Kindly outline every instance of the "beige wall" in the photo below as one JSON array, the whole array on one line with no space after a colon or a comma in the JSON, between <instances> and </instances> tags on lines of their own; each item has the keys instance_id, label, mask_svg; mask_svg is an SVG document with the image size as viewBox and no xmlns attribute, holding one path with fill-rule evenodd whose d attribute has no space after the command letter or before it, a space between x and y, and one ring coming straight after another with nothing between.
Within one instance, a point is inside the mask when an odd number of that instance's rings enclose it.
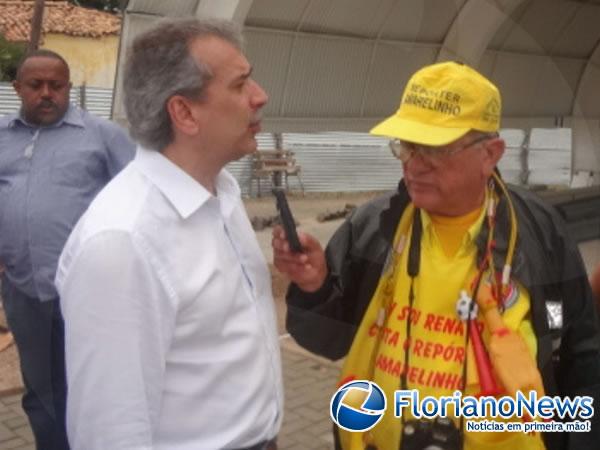
<instances>
[{"instance_id":1,"label":"beige wall","mask_svg":"<svg viewBox=\"0 0 600 450\"><path fill-rule=\"evenodd\" d=\"M83 84L93 87L113 88L116 66L119 40L119 36L107 36L100 38L77 37L59 34L48 34L44 36L43 48L55 51L62 55L68 61L71 71L71 80L74 86L78 86Z\"/></svg>"}]
</instances>

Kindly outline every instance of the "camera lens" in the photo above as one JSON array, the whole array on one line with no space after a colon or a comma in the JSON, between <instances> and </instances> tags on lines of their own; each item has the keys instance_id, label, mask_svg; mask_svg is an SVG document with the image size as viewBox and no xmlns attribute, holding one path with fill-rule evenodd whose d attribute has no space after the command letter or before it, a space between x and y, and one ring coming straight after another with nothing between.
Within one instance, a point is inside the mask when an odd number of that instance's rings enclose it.
<instances>
[{"instance_id":1,"label":"camera lens","mask_svg":"<svg viewBox=\"0 0 600 450\"><path fill-rule=\"evenodd\" d=\"M462 446L460 433L450 418L437 418L431 421L425 420L413 420L405 422L403 427L400 445L400 450L459 450Z\"/></svg>"}]
</instances>

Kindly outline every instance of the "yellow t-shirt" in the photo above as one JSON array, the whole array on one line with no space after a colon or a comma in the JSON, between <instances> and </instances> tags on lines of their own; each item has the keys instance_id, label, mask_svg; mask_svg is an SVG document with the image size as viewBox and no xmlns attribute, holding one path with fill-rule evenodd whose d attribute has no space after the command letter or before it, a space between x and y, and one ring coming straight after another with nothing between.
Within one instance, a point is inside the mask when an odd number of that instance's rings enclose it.
<instances>
[{"instance_id":1,"label":"yellow t-shirt","mask_svg":"<svg viewBox=\"0 0 600 450\"><path fill-rule=\"evenodd\" d=\"M446 256L450 259L456 254L463 244L465 236L469 231L469 228L476 223L481 216L482 210L483 209L479 208L462 216L456 217L451 217L435 215L428 215L429 220L433 228L434 235L436 235L440 245Z\"/></svg>"},{"instance_id":2,"label":"yellow t-shirt","mask_svg":"<svg viewBox=\"0 0 600 450\"><path fill-rule=\"evenodd\" d=\"M467 386L463 387L463 368L465 363L474 364L472 353L467 357L465 350L466 321L461 320L457 312L457 304L462 290L471 283L477 273L476 262L477 249L474 240L481 228L486 213L483 209L454 220L442 219L441 229L439 217L434 223L428 213L422 212L423 233L421 243L420 271L414 282L414 303L411 311L408 303L410 279L406 272L409 243L405 245L399 259L393 301L387 308L383 333L374 358L373 380L384 389L389 405L393 405L393 391L400 388L400 374L404 369L404 345L410 345L407 373L408 389L418 389L422 400L426 396L450 396L456 391L463 391L464 395L477 395L480 390L474 366L468 367ZM480 432L464 432L464 450L531 450L545 449L540 434ZM530 295L517 283L512 282L512 293L506 301L503 319L507 327L518 331L525 340L534 358L537 352L536 341L529 315L530 309ZM393 407L389 407L382 419L370 433L370 438L379 450L398 449L400 419L393 416ZM485 343L488 337L484 321L480 316L475 321ZM411 320L410 340L406 339L406 320ZM376 336L377 324L371 324L371 337Z\"/></svg>"}]
</instances>

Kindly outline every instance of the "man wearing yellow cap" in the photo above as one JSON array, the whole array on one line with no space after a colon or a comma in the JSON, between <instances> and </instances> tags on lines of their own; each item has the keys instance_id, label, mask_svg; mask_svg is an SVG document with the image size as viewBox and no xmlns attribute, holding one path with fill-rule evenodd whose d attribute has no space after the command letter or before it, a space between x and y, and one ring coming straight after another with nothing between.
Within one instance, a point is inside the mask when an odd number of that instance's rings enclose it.
<instances>
[{"instance_id":1,"label":"man wearing yellow cap","mask_svg":"<svg viewBox=\"0 0 600 450\"><path fill-rule=\"evenodd\" d=\"M397 189L358 208L335 233L324 252L317 239L300 231L301 253L291 252L281 227L273 231L274 264L293 281L287 294L289 331L303 347L332 359L346 357L339 385L352 380L372 380L384 391L388 405L393 405L394 390L416 390L421 396L514 396L517 391L553 396L587 395L600 400L600 330L587 278L577 247L570 241L557 214L528 192L505 187L496 166L504 152L505 142L499 137L501 98L495 85L467 65L450 62L431 65L416 72L406 86L398 112L372 129L370 133L389 137L391 150L402 163L404 175ZM592 418L591 431L584 433L523 433L466 431L465 421L450 410L448 421L425 420L404 409L401 418L395 418L390 407L374 428L358 433L336 428L336 447L345 450L479 449L494 450L580 449L595 448L600 440L598 418ZM510 421L532 420L524 416Z\"/></svg>"}]
</instances>

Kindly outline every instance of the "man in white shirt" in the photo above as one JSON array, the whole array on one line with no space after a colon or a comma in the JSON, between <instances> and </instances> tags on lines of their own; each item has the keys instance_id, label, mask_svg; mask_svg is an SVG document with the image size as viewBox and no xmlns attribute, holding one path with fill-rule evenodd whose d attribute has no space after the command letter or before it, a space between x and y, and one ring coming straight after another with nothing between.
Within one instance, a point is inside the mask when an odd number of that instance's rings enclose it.
<instances>
[{"instance_id":1,"label":"man in white shirt","mask_svg":"<svg viewBox=\"0 0 600 450\"><path fill-rule=\"evenodd\" d=\"M256 150L255 134L260 130L260 111L269 97L250 76L252 68L241 52L240 34L230 23L192 20L165 21L136 39L128 53L124 78L124 102L133 137L140 143L135 160L100 193L74 229L61 256L56 280L66 325L66 354L68 383L67 430L72 449L160 449L169 450L234 449L271 450L281 422L283 395L279 353L269 272L241 201L239 186L223 166Z\"/></svg>"}]
</instances>

